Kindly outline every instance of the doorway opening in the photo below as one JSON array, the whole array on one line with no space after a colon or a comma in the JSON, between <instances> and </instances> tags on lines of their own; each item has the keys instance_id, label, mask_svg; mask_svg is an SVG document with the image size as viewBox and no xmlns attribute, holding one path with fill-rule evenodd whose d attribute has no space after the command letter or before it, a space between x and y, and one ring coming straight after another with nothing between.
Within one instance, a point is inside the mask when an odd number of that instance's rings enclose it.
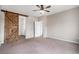
<instances>
[{"instance_id":1,"label":"doorway opening","mask_svg":"<svg viewBox=\"0 0 79 59\"><path fill-rule=\"evenodd\" d=\"M43 22L41 21L35 21L35 37L42 37L43 35Z\"/></svg>"}]
</instances>

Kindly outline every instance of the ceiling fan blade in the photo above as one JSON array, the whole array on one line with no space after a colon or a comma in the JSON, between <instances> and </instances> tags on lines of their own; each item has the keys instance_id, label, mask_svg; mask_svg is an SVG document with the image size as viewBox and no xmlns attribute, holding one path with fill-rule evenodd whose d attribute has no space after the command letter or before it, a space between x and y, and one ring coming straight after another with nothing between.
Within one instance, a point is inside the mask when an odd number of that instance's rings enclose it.
<instances>
[{"instance_id":1,"label":"ceiling fan blade","mask_svg":"<svg viewBox=\"0 0 79 59\"><path fill-rule=\"evenodd\" d=\"M34 11L41 11L39 10L31 10Z\"/></svg>"},{"instance_id":2,"label":"ceiling fan blade","mask_svg":"<svg viewBox=\"0 0 79 59\"><path fill-rule=\"evenodd\" d=\"M49 12L51 11L45 10L43 11Z\"/></svg>"},{"instance_id":3,"label":"ceiling fan blade","mask_svg":"<svg viewBox=\"0 0 79 59\"><path fill-rule=\"evenodd\" d=\"M46 9L52 7L50 5L46 7Z\"/></svg>"},{"instance_id":4,"label":"ceiling fan blade","mask_svg":"<svg viewBox=\"0 0 79 59\"><path fill-rule=\"evenodd\" d=\"M36 6L40 8L40 5L36 5Z\"/></svg>"}]
</instances>

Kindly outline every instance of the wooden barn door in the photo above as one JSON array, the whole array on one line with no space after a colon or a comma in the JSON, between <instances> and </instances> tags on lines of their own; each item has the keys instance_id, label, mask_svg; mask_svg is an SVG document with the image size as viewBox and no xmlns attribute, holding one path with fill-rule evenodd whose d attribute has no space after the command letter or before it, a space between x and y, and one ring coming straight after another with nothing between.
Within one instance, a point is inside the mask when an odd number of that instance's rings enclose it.
<instances>
[{"instance_id":1,"label":"wooden barn door","mask_svg":"<svg viewBox=\"0 0 79 59\"><path fill-rule=\"evenodd\" d=\"M13 42L17 40L18 40L18 25L19 19L18 18L18 14L13 13L9 12L5 12L5 42Z\"/></svg>"}]
</instances>

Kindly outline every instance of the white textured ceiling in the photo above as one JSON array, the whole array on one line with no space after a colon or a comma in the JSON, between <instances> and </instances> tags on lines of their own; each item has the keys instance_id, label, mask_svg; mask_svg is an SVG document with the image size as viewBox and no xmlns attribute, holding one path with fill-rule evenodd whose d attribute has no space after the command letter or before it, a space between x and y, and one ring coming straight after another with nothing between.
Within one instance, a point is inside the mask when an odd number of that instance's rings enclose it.
<instances>
[{"instance_id":1,"label":"white textured ceiling","mask_svg":"<svg viewBox=\"0 0 79 59\"><path fill-rule=\"evenodd\" d=\"M2 9L10 11L19 13L24 14L30 16L37 16L35 17L43 16L38 12L33 11L31 10L35 10L38 9L36 10L40 9L34 5L2 5ZM47 10L51 11L49 13L45 13L45 15L49 15L53 14L67 10L73 8L78 7L78 5L52 5L52 7L47 9Z\"/></svg>"}]
</instances>

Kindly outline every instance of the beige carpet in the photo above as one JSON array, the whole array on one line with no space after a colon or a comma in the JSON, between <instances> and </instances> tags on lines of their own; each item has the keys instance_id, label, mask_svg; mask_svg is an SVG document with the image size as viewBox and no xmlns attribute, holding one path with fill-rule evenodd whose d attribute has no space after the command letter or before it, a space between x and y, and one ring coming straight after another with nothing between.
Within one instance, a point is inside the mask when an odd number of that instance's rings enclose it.
<instances>
[{"instance_id":1,"label":"beige carpet","mask_svg":"<svg viewBox=\"0 0 79 59\"><path fill-rule=\"evenodd\" d=\"M67 53L65 54L69 53L67 54L75 53L79 53L79 45L77 44L67 42L58 40L56 39L44 38L40 38L28 39L20 38L22 39L14 43L3 44L0 48L0 54L63 54Z\"/></svg>"}]
</instances>

